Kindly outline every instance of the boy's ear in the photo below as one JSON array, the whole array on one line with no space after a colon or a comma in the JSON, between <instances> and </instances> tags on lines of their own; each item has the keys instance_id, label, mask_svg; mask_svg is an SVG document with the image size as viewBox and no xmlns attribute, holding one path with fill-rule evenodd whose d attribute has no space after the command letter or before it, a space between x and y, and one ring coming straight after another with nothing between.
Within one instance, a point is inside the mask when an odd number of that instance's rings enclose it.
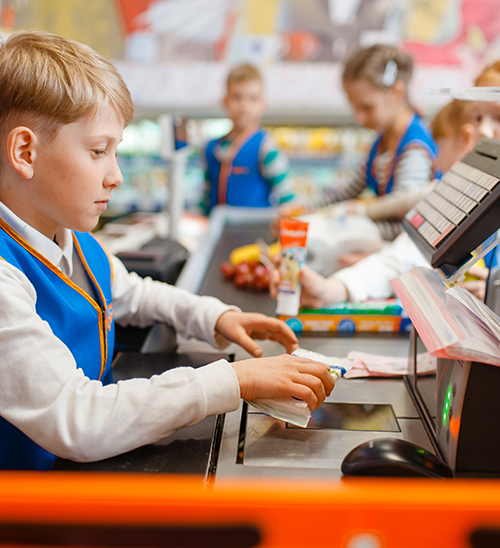
<instances>
[{"instance_id":1,"label":"boy's ear","mask_svg":"<svg viewBox=\"0 0 500 548\"><path fill-rule=\"evenodd\" d=\"M9 161L13 169L26 179L31 179L34 175L34 163L36 155L36 148L38 143L38 139L32 130L27 127L22 126L12 129L7 138L7 153Z\"/></svg>"},{"instance_id":2,"label":"boy's ear","mask_svg":"<svg viewBox=\"0 0 500 548\"><path fill-rule=\"evenodd\" d=\"M460 129L460 135L466 151L467 152L471 151L474 147L476 143L475 135L476 133L474 125L470 123L465 123Z\"/></svg>"}]
</instances>

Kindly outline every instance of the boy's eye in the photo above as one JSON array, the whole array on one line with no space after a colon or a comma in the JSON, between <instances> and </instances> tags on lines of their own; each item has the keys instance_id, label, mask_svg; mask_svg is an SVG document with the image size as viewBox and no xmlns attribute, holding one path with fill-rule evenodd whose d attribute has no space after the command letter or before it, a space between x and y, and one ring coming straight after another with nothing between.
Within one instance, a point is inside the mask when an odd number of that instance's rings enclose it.
<instances>
[{"instance_id":1,"label":"boy's eye","mask_svg":"<svg viewBox=\"0 0 500 548\"><path fill-rule=\"evenodd\" d=\"M104 154L107 152L104 150L98 149L94 149L96 150L93 150L93 153L97 156L99 156Z\"/></svg>"}]
</instances>

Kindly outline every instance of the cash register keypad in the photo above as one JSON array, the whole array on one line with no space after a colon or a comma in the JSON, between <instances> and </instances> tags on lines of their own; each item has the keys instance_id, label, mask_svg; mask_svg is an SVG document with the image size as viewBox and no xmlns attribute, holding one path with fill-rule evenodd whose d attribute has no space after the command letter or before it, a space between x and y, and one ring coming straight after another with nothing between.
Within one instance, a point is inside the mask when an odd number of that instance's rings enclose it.
<instances>
[{"instance_id":1,"label":"cash register keypad","mask_svg":"<svg viewBox=\"0 0 500 548\"><path fill-rule=\"evenodd\" d=\"M410 223L417 229L420 234L432 247L436 248L445 238L467 218L470 214L491 192L499 182L499 179L463 162L457 162L445 175L432 192L411 211L407 217Z\"/></svg>"}]
</instances>

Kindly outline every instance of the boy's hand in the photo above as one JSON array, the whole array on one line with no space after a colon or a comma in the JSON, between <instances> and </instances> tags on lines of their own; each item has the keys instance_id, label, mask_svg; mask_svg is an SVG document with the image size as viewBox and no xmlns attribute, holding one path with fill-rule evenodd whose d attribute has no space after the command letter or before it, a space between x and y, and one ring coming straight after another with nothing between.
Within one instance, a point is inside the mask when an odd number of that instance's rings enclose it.
<instances>
[{"instance_id":1,"label":"boy's hand","mask_svg":"<svg viewBox=\"0 0 500 548\"><path fill-rule=\"evenodd\" d=\"M297 338L291 328L283 321L257 313L243 313L232 310L229 310L221 315L218 320L215 327L216 332L222 335L230 341L238 344L253 356L258 357L262 355L262 348L252 339L263 340L269 339L278 342L283 345L288 353L293 352L298 346Z\"/></svg>"},{"instance_id":2,"label":"boy's hand","mask_svg":"<svg viewBox=\"0 0 500 548\"><path fill-rule=\"evenodd\" d=\"M236 373L240 387L241 397L246 400L253 400L265 398L281 398L292 397L305 401L311 410L317 409L328 395L330 395L335 383L328 366L308 359L287 355L239 361L231 364Z\"/></svg>"}]
</instances>

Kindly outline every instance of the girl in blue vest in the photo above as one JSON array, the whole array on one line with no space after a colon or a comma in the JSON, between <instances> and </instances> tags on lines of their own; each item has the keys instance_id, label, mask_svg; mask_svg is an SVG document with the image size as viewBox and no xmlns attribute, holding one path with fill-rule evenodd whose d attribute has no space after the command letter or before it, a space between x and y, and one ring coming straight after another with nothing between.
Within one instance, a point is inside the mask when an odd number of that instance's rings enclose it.
<instances>
[{"instance_id":1,"label":"girl in blue vest","mask_svg":"<svg viewBox=\"0 0 500 548\"><path fill-rule=\"evenodd\" d=\"M357 52L346 62L342 78L343 87L353 108L356 121L361 125L378 133L367 157L360 167L355 177L332 187L306 201L282 206L279 216L298 215L307 213L336 202L347 201L344 213L364 213L377 222L384 238L393 239L399 231L399 221L394 225L386 215L383 208L371 208L375 211L370 212L370 203L355 200L367 187L375 199L391 193L408 191L427 184L431 180L442 176L437 161L437 147L428 126L411 104L408 97L408 85L412 75L413 61L410 54L395 47L386 45L376 45Z\"/></svg>"},{"instance_id":2,"label":"girl in blue vest","mask_svg":"<svg viewBox=\"0 0 500 548\"><path fill-rule=\"evenodd\" d=\"M234 206L263 208L283 203L292 198L292 194L285 183L288 172L288 159L276 146L265 131L260 126L260 120L266 108L266 104L263 95L263 82L259 71L251 65L243 64L231 70L227 78L227 91L223 104L233 123L233 127L229 134L208 143L205 153L206 169L205 174L206 190L202 209L208 214L215 205L224 204Z\"/></svg>"}]
</instances>

